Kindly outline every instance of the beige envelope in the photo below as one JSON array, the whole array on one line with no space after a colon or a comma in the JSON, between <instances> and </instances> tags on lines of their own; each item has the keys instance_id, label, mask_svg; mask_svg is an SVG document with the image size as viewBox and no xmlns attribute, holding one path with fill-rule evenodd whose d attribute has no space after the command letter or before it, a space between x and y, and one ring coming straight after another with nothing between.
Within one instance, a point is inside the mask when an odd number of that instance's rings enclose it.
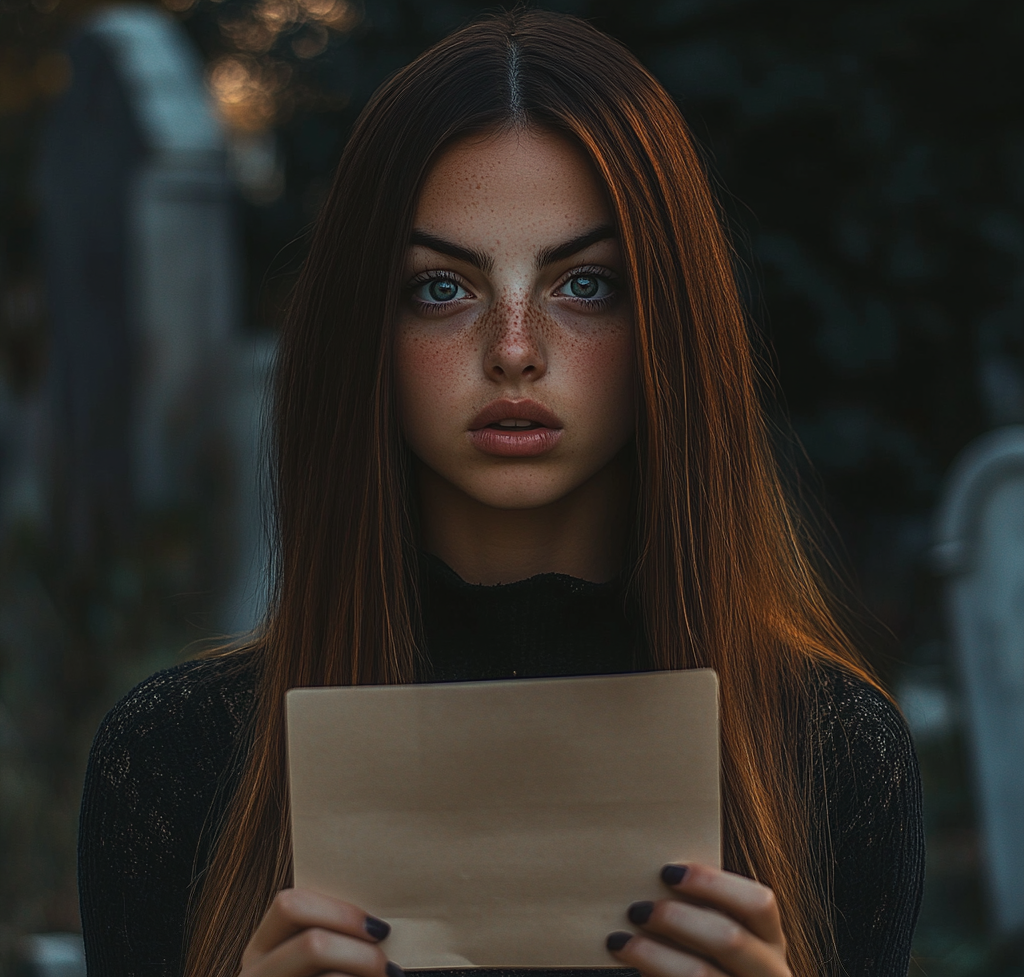
<instances>
[{"instance_id":1,"label":"beige envelope","mask_svg":"<svg viewBox=\"0 0 1024 977\"><path fill-rule=\"evenodd\" d=\"M603 946L607 932L630 927L624 914L630 901L666 897L658 872L666 861L720 863L720 806L717 677L710 669L608 676L419 685L297 689L286 694L295 884L344 898L393 924L383 949L402 967L620 967Z\"/></svg>"}]
</instances>

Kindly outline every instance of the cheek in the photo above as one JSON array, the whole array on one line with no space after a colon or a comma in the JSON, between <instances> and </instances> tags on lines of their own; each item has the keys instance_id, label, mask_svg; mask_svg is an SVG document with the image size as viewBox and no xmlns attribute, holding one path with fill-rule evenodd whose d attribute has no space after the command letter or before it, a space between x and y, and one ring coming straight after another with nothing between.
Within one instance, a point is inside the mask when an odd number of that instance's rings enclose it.
<instances>
[{"instance_id":1,"label":"cheek","mask_svg":"<svg viewBox=\"0 0 1024 977\"><path fill-rule=\"evenodd\" d=\"M464 388L470 382L473 346L466 336L456 337L426 330L400 327L396 338L395 355L396 380L402 425L407 437L413 442L431 431L449 426L455 418L448 416L459 402Z\"/></svg>"},{"instance_id":2,"label":"cheek","mask_svg":"<svg viewBox=\"0 0 1024 977\"><path fill-rule=\"evenodd\" d=\"M589 337L577 337L566 345L565 352L569 375L573 377L574 396L596 421L599 416L602 424L612 423L615 431L621 428L631 430L634 422L634 395L633 342L631 326L627 323L618 328Z\"/></svg>"}]
</instances>

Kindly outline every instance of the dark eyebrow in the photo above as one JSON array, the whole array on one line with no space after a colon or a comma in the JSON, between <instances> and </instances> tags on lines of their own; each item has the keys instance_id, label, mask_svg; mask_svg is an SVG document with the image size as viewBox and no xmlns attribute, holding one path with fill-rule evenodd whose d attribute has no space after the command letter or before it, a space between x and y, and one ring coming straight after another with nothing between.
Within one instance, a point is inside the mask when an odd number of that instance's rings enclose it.
<instances>
[{"instance_id":1,"label":"dark eyebrow","mask_svg":"<svg viewBox=\"0 0 1024 977\"><path fill-rule=\"evenodd\" d=\"M493 258L478 250L464 247L437 237L421 230L413 230L410 239L410 246L420 245L439 253L444 254L472 265L485 272L490 272L493 267Z\"/></svg>"},{"instance_id":2,"label":"dark eyebrow","mask_svg":"<svg viewBox=\"0 0 1024 977\"><path fill-rule=\"evenodd\" d=\"M419 245L468 263L485 272L490 272L493 268L493 258L479 250L465 247L435 236L425 231L413 229L410 238L410 246ZM537 267L542 268L561 260L572 256L598 242L616 237L617 233L613 225L602 225L562 244L540 250L537 259Z\"/></svg>"},{"instance_id":3,"label":"dark eyebrow","mask_svg":"<svg viewBox=\"0 0 1024 977\"><path fill-rule=\"evenodd\" d=\"M561 260L570 257L600 241L616 237L616 229L611 225L602 225L560 245L544 249L538 253L537 267L542 268Z\"/></svg>"}]
</instances>

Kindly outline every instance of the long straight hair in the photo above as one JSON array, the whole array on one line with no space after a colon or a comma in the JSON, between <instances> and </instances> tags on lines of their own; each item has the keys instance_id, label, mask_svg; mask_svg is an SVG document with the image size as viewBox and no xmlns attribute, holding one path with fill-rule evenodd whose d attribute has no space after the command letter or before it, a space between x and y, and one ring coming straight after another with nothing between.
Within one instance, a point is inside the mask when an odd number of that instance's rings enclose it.
<instances>
[{"instance_id":1,"label":"long straight hair","mask_svg":"<svg viewBox=\"0 0 1024 977\"><path fill-rule=\"evenodd\" d=\"M391 77L376 93L355 126L319 220L280 340L273 420L278 557L276 594L266 625L250 648L256 659L256 700L242 756L239 784L223 819L189 924L187 977L234 977L242 951L277 890L291 883L290 827L285 768L283 698L289 687L415 682L420 630L407 459L397 421L392 345L405 256L421 185L438 153L458 138L530 126L561 134L583 149L605 185L616 219L633 308L637 378L636 501L628 593L643 624L651 666L664 670L710 666L719 672L721 695L725 866L771 886L781 908L791 968L798 977L814 977L833 968L834 949L827 904L808 854L810 765L813 761L811 672L826 662L871 681L829 608L780 482L759 397L759 380L732 266L732 253L697 152L678 109L659 83L621 45L577 18L535 11L518 11L474 23L453 34Z\"/></svg>"}]
</instances>

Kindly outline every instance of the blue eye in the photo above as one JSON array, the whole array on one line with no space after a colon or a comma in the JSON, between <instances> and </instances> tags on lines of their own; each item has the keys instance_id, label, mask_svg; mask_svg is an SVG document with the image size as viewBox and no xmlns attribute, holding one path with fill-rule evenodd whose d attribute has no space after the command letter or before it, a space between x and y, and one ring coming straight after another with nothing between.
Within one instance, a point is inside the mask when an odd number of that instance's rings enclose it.
<instances>
[{"instance_id":1,"label":"blue eye","mask_svg":"<svg viewBox=\"0 0 1024 977\"><path fill-rule=\"evenodd\" d=\"M443 277L437 277L421 283L413 290L413 297L426 305L441 304L463 298L469 293L454 279Z\"/></svg>"},{"instance_id":2,"label":"blue eye","mask_svg":"<svg viewBox=\"0 0 1024 977\"><path fill-rule=\"evenodd\" d=\"M569 278L558 290L558 294L580 299L593 301L608 298L614 291L611 285L604 277L590 273L578 273Z\"/></svg>"}]
</instances>

